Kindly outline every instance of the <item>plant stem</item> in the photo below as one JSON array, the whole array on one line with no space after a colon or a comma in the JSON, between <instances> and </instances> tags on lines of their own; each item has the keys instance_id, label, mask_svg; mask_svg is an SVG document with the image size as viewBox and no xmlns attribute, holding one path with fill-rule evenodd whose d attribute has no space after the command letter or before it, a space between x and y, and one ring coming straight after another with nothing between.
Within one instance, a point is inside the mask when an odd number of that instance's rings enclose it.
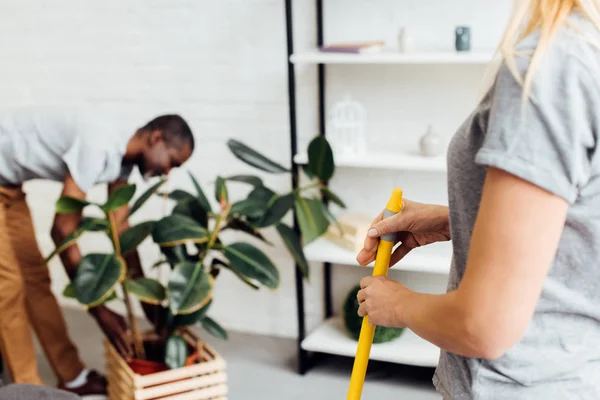
<instances>
[{"instance_id":1,"label":"plant stem","mask_svg":"<svg viewBox=\"0 0 600 400\"><path fill-rule=\"evenodd\" d=\"M132 332L132 337L134 348L136 358L144 360L146 358L141 335L138 324L133 312L129 295L124 284L122 284L122 288L124 296L124 300L126 307L128 318ZM125 264L125 261L121 254L120 243L118 235L118 226L113 212L108 212L108 215L111 227L112 239L116 254Z\"/></svg>"},{"instance_id":2,"label":"plant stem","mask_svg":"<svg viewBox=\"0 0 600 400\"><path fill-rule=\"evenodd\" d=\"M310 189L320 187L318 188L322 188L323 186L320 182L319 183L315 183L305 186L294 189L294 193L297 194L303 191Z\"/></svg>"},{"instance_id":3,"label":"plant stem","mask_svg":"<svg viewBox=\"0 0 600 400\"><path fill-rule=\"evenodd\" d=\"M226 220L232 205L229 202L227 205L223 207L223 211L217 218L215 229L212 234L207 247L208 247L207 250L210 250L214 245L219 233L220 233L222 226L224 220Z\"/></svg>"}]
</instances>

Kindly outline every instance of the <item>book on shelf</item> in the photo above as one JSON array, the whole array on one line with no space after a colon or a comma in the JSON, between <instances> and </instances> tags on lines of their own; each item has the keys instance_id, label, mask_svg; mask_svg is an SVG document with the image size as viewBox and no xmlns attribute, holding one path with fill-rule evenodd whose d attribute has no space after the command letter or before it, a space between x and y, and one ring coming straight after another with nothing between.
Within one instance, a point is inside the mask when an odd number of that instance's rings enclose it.
<instances>
[{"instance_id":1,"label":"book on shelf","mask_svg":"<svg viewBox=\"0 0 600 400\"><path fill-rule=\"evenodd\" d=\"M362 249L366 235L373 221L373 217L363 214L355 212L349 212L337 217L338 224L331 224L323 236L323 238L343 248L356 254Z\"/></svg>"},{"instance_id":2,"label":"book on shelf","mask_svg":"<svg viewBox=\"0 0 600 400\"><path fill-rule=\"evenodd\" d=\"M374 42L351 42L335 43L323 46L318 49L322 52L343 53L363 54L364 53L377 53L381 51L384 45L384 42L376 41Z\"/></svg>"}]
</instances>

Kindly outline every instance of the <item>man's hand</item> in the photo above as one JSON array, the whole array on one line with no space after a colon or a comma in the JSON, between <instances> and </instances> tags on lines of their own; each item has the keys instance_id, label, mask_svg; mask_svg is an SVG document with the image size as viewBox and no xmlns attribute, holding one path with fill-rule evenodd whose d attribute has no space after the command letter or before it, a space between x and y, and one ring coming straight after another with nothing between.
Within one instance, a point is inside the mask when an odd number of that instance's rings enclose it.
<instances>
[{"instance_id":1,"label":"man's hand","mask_svg":"<svg viewBox=\"0 0 600 400\"><path fill-rule=\"evenodd\" d=\"M450 240L448 209L446 206L418 203L404 199L404 207L402 211L389 218L383 219L383 211L376 217L365 240L363 249L358 253L357 260L360 265L365 266L375 260L380 236L390 233L396 233L396 243L402 243L391 256L390 267L399 261L414 248L437 242Z\"/></svg>"},{"instance_id":2,"label":"man's hand","mask_svg":"<svg viewBox=\"0 0 600 400\"><path fill-rule=\"evenodd\" d=\"M361 317L367 316L371 326L377 326L402 328L406 327L406 319L404 315L405 304L409 301L411 291L402 284L387 277L379 276L370 276L363 278L360 282L361 289L357 294L357 299L359 303L358 315Z\"/></svg>"},{"instance_id":3,"label":"man's hand","mask_svg":"<svg viewBox=\"0 0 600 400\"><path fill-rule=\"evenodd\" d=\"M125 359L126 358L133 357L133 348L131 342L127 337L130 337L125 318L106 307L107 306L102 305L90 309L89 314L93 316L107 338Z\"/></svg>"}]
</instances>

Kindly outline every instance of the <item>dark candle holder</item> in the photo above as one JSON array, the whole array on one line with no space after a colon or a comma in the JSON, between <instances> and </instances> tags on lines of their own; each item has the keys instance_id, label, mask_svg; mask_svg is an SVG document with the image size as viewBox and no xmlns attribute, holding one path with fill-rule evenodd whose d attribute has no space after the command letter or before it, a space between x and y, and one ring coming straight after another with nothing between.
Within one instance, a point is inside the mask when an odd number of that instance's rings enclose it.
<instances>
[{"instance_id":1,"label":"dark candle holder","mask_svg":"<svg viewBox=\"0 0 600 400\"><path fill-rule=\"evenodd\" d=\"M457 26L455 30L455 47L457 51L469 51L471 48L471 29L467 26Z\"/></svg>"}]
</instances>

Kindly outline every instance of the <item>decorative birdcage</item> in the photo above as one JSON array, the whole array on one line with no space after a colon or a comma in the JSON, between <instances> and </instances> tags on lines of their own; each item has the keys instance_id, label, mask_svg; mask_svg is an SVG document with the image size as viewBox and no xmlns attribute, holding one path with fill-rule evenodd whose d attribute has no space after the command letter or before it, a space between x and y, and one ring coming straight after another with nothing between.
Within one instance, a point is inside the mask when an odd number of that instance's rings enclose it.
<instances>
[{"instance_id":1,"label":"decorative birdcage","mask_svg":"<svg viewBox=\"0 0 600 400\"><path fill-rule=\"evenodd\" d=\"M328 130L327 135L330 140L333 151L340 156L351 156L365 154L367 149L366 132L367 111L359 102L354 100L347 94L344 99L334 104L328 114Z\"/></svg>"}]
</instances>

